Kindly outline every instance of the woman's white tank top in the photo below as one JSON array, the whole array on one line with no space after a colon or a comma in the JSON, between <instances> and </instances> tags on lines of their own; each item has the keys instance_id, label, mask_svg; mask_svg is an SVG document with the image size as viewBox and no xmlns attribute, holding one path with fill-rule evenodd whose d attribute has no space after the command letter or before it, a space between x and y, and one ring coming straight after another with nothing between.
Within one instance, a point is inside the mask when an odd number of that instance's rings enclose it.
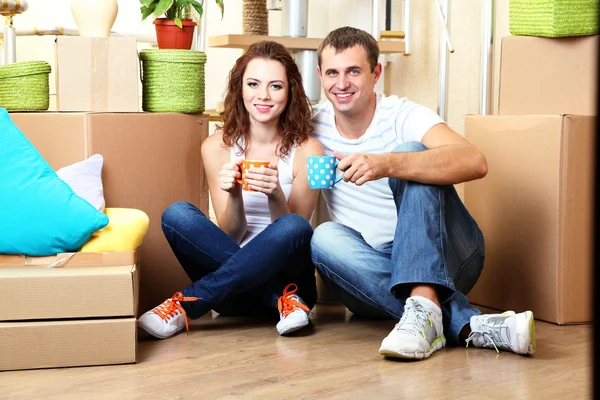
<instances>
[{"instance_id":1,"label":"woman's white tank top","mask_svg":"<svg viewBox=\"0 0 600 400\"><path fill-rule=\"evenodd\" d=\"M262 231L272 222L268 205L268 197L263 193L242 190L245 214L247 222L247 230L239 246L243 246L256 236ZM297 146L293 145L287 157L279 159L278 166L278 174L280 185L285 196L287 202L291 192L293 180L293 166L296 147ZM236 150L236 146L232 146L231 151L231 162L245 158L245 152Z\"/></svg>"}]
</instances>

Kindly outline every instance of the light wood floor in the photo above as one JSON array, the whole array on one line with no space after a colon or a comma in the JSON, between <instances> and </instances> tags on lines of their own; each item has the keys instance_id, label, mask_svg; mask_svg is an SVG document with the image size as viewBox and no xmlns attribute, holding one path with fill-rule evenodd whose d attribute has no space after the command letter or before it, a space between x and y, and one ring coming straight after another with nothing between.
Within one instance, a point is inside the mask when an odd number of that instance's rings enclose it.
<instances>
[{"instance_id":1,"label":"light wood floor","mask_svg":"<svg viewBox=\"0 0 600 400\"><path fill-rule=\"evenodd\" d=\"M536 322L538 352L532 357L525 357L506 352L497 353L493 350L469 348L446 348L435 353L427 360L415 362L385 360L378 353L380 342L393 326L394 321L370 321L353 318L340 305L319 305L312 311L313 327L296 337L279 337L272 323L214 316L208 316L193 322L191 335L181 334L165 341L141 340L138 349L138 364L132 365L39 370L0 373L0 398L4 400L23 399L65 400L78 399L152 400L185 399L456 399L467 400L502 399L592 399L592 325L562 327L542 322Z\"/></svg>"}]
</instances>

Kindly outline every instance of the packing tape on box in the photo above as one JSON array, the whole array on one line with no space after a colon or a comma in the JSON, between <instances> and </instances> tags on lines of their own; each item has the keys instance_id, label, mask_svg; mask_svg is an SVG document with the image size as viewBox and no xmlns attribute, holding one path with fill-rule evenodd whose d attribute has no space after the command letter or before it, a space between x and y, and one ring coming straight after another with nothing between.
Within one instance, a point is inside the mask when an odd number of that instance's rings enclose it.
<instances>
[{"instance_id":1,"label":"packing tape on box","mask_svg":"<svg viewBox=\"0 0 600 400\"><path fill-rule=\"evenodd\" d=\"M92 108L98 110L103 110L107 108L108 95L109 67L109 41L102 38L95 38L92 44L92 53L93 57L92 62L92 70L93 70L91 83L92 89Z\"/></svg>"},{"instance_id":2,"label":"packing tape on box","mask_svg":"<svg viewBox=\"0 0 600 400\"><path fill-rule=\"evenodd\" d=\"M62 266L73 257L76 253L71 253L66 256L46 266L45 268L57 268Z\"/></svg>"}]
</instances>

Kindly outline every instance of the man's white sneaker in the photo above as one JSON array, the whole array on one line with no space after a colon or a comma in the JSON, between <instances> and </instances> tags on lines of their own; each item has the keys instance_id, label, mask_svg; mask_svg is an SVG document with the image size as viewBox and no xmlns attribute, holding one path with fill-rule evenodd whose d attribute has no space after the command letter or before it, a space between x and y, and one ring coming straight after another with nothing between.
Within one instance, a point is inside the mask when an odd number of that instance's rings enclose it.
<instances>
[{"instance_id":1,"label":"man's white sneaker","mask_svg":"<svg viewBox=\"0 0 600 400\"><path fill-rule=\"evenodd\" d=\"M425 298L420 296L412 296L407 299L402 317L395 327L383 341L379 350L379 354L389 357L408 358L421 359L429 357L433 352L444 347L446 342L443 332L442 317L441 309L436 304Z\"/></svg>"},{"instance_id":2,"label":"man's white sneaker","mask_svg":"<svg viewBox=\"0 0 600 400\"><path fill-rule=\"evenodd\" d=\"M278 307L280 315L280 320L275 327L280 335L284 335L298 330L308 325L309 321L308 315L310 310L296 293L298 288L294 283L288 285L284 288L283 295L278 298ZM296 287L292 290L289 290L292 286Z\"/></svg>"},{"instance_id":3,"label":"man's white sneaker","mask_svg":"<svg viewBox=\"0 0 600 400\"><path fill-rule=\"evenodd\" d=\"M167 339L185 328L189 331L187 316L184 309L181 307L180 302L185 301L195 301L201 299L194 297L184 297L181 292L177 292L173 297L166 300L158 306L143 314L138 320L139 327L153 336L160 339Z\"/></svg>"},{"instance_id":4,"label":"man's white sneaker","mask_svg":"<svg viewBox=\"0 0 600 400\"><path fill-rule=\"evenodd\" d=\"M498 353L498 348L525 355L533 355L536 350L536 344L534 318L533 313L529 311L517 314L513 311L508 311L501 314L486 314L471 317L470 321L471 333L467 339L467 346L471 343L474 347L491 348L495 348Z\"/></svg>"}]
</instances>

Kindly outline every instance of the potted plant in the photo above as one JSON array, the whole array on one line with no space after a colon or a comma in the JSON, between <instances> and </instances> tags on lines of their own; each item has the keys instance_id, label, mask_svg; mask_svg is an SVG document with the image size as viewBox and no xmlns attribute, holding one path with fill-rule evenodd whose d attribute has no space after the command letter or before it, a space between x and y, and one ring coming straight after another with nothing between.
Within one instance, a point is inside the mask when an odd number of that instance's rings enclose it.
<instances>
[{"instance_id":1,"label":"potted plant","mask_svg":"<svg viewBox=\"0 0 600 400\"><path fill-rule=\"evenodd\" d=\"M203 11L203 0L140 0L142 17L142 21L151 15L155 17L154 23L156 30L158 47L161 49L184 49L189 50L191 47L194 29L198 22L188 16L188 11L193 7L202 17ZM223 0L214 0L220 9L223 17L224 7ZM158 18L163 14L165 18Z\"/></svg>"}]
</instances>

